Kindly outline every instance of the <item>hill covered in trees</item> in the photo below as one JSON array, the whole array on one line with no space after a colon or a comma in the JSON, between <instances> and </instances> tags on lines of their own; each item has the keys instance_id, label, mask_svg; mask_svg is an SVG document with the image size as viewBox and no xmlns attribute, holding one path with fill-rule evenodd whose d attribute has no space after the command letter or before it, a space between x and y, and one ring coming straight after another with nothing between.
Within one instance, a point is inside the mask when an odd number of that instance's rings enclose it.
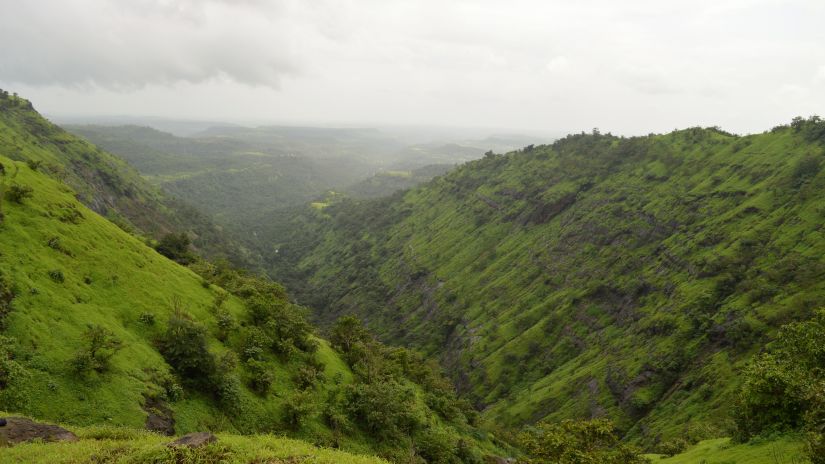
<instances>
[{"instance_id":1,"label":"hill covered in trees","mask_svg":"<svg viewBox=\"0 0 825 464\"><path fill-rule=\"evenodd\" d=\"M759 416L771 391L769 377L785 370L747 368L786 324L809 320L825 301L825 240L822 236L825 140L825 122L817 118L799 119L761 134L739 136L714 128L692 128L661 135L627 138L598 133L571 135L550 145L532 146L504 155L490 154L408 192L376 200L344 199L298 214L269 263L275 276L290 275L298 279L290 284L299 301L312 307L317 320L325 323L345 314L359 314L383 340L399 341L438 356L459 387L493 421L514 426L548 420L609 416L626 439L652 449L670 444L739 434L750 422L733 414L749 400L757 429L793 429L804 421L801 413L777 407L772 417ZM789 380L794 397L813 409L810 391Z\"/></svg>"},{"instance_id":2,"label":"hill covered in trees","mask_svg":"<svg viewBox=\"0 0 825 464\"><path fill-rule=\"evenodd\" d=\"M336 447L398 461L413 458L421 462L476 462L498 449L491 436L478 428L478 416L469 403L460 401L438 367L410 350L389 347L375 340L355 319L344 319L334 326L329 343L304 319L305 310L290 302L283 286L236 269L224 260L213 263L197 258L184 240L161 239L156 252L147 242L82 204L143 224L138 205L149 211L164 203L121 160L62 131L40 118L27 101L4 94L0 102L3 123L0 152L0 387L0 410L79 427L103 439L124 435L136 452L161 440L134 431L143 428L167 435L203 430L250 435L273 433L287 435L321 446ZM263 437L247 439L226 437L238 450L292 449L316 454L324 462L335 462L329 453ZM8 456L61 455L23 447ZM72 453L81 456L96 446L84 441ZM127 427L132 431L98 431L101 425ZM370 462L340 454L342 460Z\"/></svg>"}]
</instances>

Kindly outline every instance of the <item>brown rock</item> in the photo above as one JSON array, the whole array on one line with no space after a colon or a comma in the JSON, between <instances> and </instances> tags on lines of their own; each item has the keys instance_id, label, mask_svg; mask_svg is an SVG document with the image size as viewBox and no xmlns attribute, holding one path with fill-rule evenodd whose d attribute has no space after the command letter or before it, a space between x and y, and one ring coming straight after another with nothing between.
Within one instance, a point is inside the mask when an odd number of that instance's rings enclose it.
<instances>
[{"instance_id":1,"label":"brown rock","mask_svg":"<svg viewBox=\"0 0 825 464\"><path fill-rule=\"evenodd\" d=\"M0 427L0 447L7 446L11 446L18 443L31 441L37 439L41 439L45 441L66 441L73 442L78 440L77 436L71 432L61 427L55 425L39 423L26 418L18 417L7 417L5 426Z\"/></svg>"},{"instance_id":2,"label":"brown rock","mask_svg":"<svg viewBox=\"0 0 825 464\"><path fill-rule=\"evenodd\" d=\"M217 441L217 437L213 434L208 432L196 432L187 434L167 445L171 447L181 447L198 448Z\"/></svg>"}]
</instances>

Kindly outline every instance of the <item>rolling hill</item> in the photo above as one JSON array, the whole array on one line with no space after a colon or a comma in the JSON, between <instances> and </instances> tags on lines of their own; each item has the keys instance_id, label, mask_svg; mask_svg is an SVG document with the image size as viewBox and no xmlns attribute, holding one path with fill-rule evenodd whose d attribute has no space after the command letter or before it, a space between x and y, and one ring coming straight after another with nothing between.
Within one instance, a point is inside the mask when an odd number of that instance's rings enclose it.
<instances>
[{"instance_id":1,"label":"rolling hill","mask_svg":"<svg viewBox=\"0 0 825 464\"><path fill-rule=\"evenodd\" d=\"M770 342L784 323L808 319L825 301L825 239L822 235L825 125L819 118L799 119L761 134L739 136L714 128L692 128L661 135L627 138L598 133L571 135L550 145L530 147L504 155L489 154L408 192L376 200L343 199L296 215L270 263L273 275L292 275L298 280L290 283L297 300L312 307L322 325L343 314L358 314L385 340L399 341L438 356L462 392L468 394L490 420L514 426L540 421L610 416L628 440L650 447L679 436L694 440L730 435L743 365Z\"/></svg>"}]
</instances>

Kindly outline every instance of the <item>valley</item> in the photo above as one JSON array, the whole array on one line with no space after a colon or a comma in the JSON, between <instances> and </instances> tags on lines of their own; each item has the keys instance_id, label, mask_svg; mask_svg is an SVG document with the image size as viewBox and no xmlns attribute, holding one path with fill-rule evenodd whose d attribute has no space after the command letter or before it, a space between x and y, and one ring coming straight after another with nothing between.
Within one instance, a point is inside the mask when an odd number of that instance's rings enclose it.
<instances>
[{"instance_id":1,"label":"valley","mask_svg":"<svg viewBox=\"0 0 825 464\"><path fill-rule=\"evenodd\" d=\"M315 444L399 461L410 451L429 462L472 462L487 457L538 452L545 438L559 432L554 423L594 428L609 418L609 433L623 440L615 452L669 462L692 462L690 456L772 463L804 458L809 441L801 434L820 406L796 383L781 395L801 398L792 411L765 403L768 371L757 369L759 353L771 346L776 369L801 379L780 356L797 342L793 331L815 330L822 287L819 198L825 122L800 118L761 134L738 136L716 128L692 128L661 135L628 138L598 133L570 135L548 145L529 145L505 154L492 152L454 167L439 164L371 172L375 164L277 154L268 130L262 138L183 138L144 127L70 126L110 152L70 135L40 117L26 100L8 97L3 114L4 178L2 279L6 294L3 339L6 361L0 408L81 428L110 423L130 429L118 439L134 454L154 442L137 430L147 427L165 434L205 430L239 434L280 433ZM251 442L226 438L237 446L230 456L250 456ZM733 436L736 442L722 447L720 439ZM805 384L818 385L817 369Z\"/></svg>"}]
</instances>

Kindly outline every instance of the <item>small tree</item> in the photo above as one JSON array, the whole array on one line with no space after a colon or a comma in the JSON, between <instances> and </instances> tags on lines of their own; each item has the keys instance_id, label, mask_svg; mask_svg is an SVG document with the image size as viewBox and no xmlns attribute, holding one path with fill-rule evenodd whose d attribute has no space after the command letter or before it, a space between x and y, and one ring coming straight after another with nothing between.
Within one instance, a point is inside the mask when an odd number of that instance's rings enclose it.
<instances>
[{"instance_id":1,"label":"small tree","mask_svg":"<svg viewBox=\"0 0 825 464\"><path fill-rule=\"evenodd\" d=\"M315 412L316 407L310 394L305 391L301 391L294 394L290 397L284 405L284 420L287 426L294 430L299 430L307 419Z\"/></svg>"},{"instance_id":2,"label":"small tree","mask_svg":"<svg viewBox=\"0 0 825 464\"><path fill-rule=\"evenodd\" d=\"M246 362L247 368L249 372L249 386L252 390L261 395L266 395L269 391L274 380L274 375L266 362L253 359L248 359Z\"/></svg>"},{"instance_id":3,"label":"small tree","mask_svg":"<svg viewBox=\"0 0 825 464\"><path fill-rule=\"evenodd\" d=\"M349 315L338 319L330 332L330 341L334 347L344 353L350 353L357 343L365 343L373 339L359 318Z\"/></svg>"},{"instance_id":4,"label":"small tree","mask_svg":"<svg viewBox=\"0 0 825 464\"><path fill-rule=\"evenodd\" d=\"M216 369L217 363L215 357L208 349L205 329L180 311L176 311L170 319L166 331L157 342L159 350L166 360L178 374L180 378L185 379L190 383L200 386L210 386Z\"/></svg>"},{"instance_id":5,"label":"small tree","mask_svg":"<svg viewBox=\"0 0 825 464\"><path fill-rule=\"evenodd\" d=\"M163 236L154 249L161 254L172 260L184 265L193 262L195 258L190 249L191 242L188 236L184 233L177 234L175 233L170 233Z\"/></svg>"},{"instance_id":6,"label":"small tree","mask_svg":"<svg viewBox=\"0 0 825 464\"><path fill-rule=\"evenodd\" d=\"M122 347L122 342L109 330L99 325L89 325L83 335L85 342L85 346L76 353L72 361L72 365L77 373L85 373L91 370L101 373L108 371L110 367L110 360Z\"/></svg>"}]
</instances>

